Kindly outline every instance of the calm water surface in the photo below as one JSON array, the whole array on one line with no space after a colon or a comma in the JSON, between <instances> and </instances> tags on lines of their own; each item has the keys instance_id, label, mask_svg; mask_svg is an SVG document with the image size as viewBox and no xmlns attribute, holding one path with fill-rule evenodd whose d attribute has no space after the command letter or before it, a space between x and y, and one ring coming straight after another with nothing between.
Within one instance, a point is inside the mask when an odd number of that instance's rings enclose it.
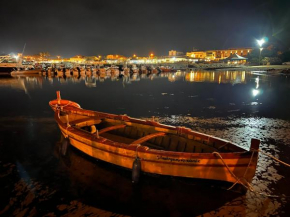
<instances>
[{"instance_id":1,"label":"calm water surface","mask_svg":"<svg viewBox=\"0 0 290 217\"><path fill-rule=\"evenodd\" d=\"M266 197L249 191L245 196L231 190L229 192L221 183L166 177L142 175L139 185L131 185L131 172L103 162L94 160L70 147L67 157L60 155L61 134L53 118L53 113L48 105L49 101L56 98L56 91L60 90L63 99L75 101L86 109L119 114L126 114L133 117L142 118L154 118L165 124L186 126L195 130L231 140L248 149L251 137L261 139L261 149L290 164L290 78L282 75L265 75L260 72L228 71L216 72L182 72L154 75L135 75L121 78L108 75L104 77L84 76L52 76L0 77L1 114L0 123L0 184L1 188L0 201L0 215L11 216L65 216L69 215L84 216L198 216L289 216L290 176L290 168L280 164L260 153L257 173L252 183L256 192L281 196L279 197Z\"/></svg>"}]
</instances>

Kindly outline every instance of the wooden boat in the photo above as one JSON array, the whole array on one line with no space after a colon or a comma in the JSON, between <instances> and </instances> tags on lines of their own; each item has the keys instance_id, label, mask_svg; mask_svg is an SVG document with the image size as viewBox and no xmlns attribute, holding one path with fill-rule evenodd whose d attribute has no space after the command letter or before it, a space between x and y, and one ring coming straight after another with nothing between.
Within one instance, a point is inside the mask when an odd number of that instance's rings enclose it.
<instances>
[{"instance_id":1,"label":"wooden boat","mask_svg":"<svg viewBox=\"0 0 290 217\"><path fill-rule=\"evenodd\" d=\"M173 68L167 67L160 67L161 72L176 72L177 70Z\"/></svg>"},{"instance_id":2,"label":"wooden boat","mask_svg":"<svg viewBox=\"0 0 290 217\"><path fill-rule=\"evenodd\" d=\"M133 181L137 181L141 172L172 176L215 180L219 180L248 186L255 174L258 157L258 150L260 141L256 139L252 139L249 151L242 148L231 142L182 127L177 127L161 124L157 122L132 118L125 115L117 115L82 109L79 104L68 100L62 100L59 91L57 91L57 99L50 101L49 104L55 113L54 117L64 137L68 139L71 145L90 156L122 167L132 169L132 177Z\"/></svg>"},{"instance_id":3,"label":"wooden boat","mask_svg":"<svg viewBox=\"0 0 290 217\"><path fill-rule=\"evenodd\" d=\"M26 69L22 70L15 70L11 72L11 75L24 75L37 74L41 73L41 69Z\"/></svg>"}]
</instances>

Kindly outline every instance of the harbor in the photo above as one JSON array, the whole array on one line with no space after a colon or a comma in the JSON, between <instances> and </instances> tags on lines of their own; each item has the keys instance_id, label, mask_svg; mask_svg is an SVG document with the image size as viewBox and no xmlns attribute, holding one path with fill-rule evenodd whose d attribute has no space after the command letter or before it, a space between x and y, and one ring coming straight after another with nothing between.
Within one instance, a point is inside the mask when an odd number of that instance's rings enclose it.
<instances>
[{"instance_id":1,"label":"harbor","mask_svg":"<svg viewBox=\"0 0 290 217\"><path fill-rule=\"evenodd\" d=\"M48 1L27 1L9 0L1 3L0 65L0 216L27 217L41 216L54 217L86 216L111 217L188 217L286 217L290 216L290 112L290 18L289 13L290 1L245 0L240 2L226 0L190 1L159 0L149 1L96 1L92 0Z\"/></svg>"}]
</instances>

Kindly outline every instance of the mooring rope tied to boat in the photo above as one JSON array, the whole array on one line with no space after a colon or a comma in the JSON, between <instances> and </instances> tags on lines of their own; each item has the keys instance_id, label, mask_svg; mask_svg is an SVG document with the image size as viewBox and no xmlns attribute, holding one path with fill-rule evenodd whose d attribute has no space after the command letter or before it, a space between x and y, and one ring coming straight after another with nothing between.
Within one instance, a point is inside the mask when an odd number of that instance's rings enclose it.
<instances>
[{"instance_id":1,"label":"mooring rope tied to boat","mask_svg":"<svg viewBox=\"0 0 290 217\"><path fill-rule=\"evenodd\" d=\"M265 152L260 149L258 149L258 153L259 152L277 161L285 165L286 166L290 167L290 164L288 164L283 161L282 161L275 157Z\"/></svg>"},{"instance_id":2,"label":"mooring rope tied to boat","mask_svg":"<svg viewBox=\"0 0 290 217\"><path fill-rule=\"evenodd\" d=\"M59 104L55 104L56 109L59 109L59 107L61 111L64 107L65 107L72 103L72 101L69 101L66 105L60 106Z\"/></svg>"},{"instance_id":3,"label":"mooring rope tied to boat","mask_svg":"<svg viewBox=\"0 0 290 217\"><path fill-rule=\"evenodd\" d=\"M239 183L252 192L254 192L254 190L252 186L244 177L245 176L252 159L252 156L246 170L243 177L239 178L232 172L222 157L219 152L213 152L213 154L217 155L221 160L226 167L229 172L236 180L236 182L229 188L226 190L230 190L238 183ZM247 186L240 180L242 179L244 179L245 183L249 186Z\"/></svg>"},{"instance_id":4,"label":"mooring rope tied to boat","mask_svg":"<svg viewBox=\"0 0 290 217\"><path fill-rule=\"evenodd\" d=\"M290 165L278 159L271 155L266 153L263 151L259 149L257 150L252 150L252 154L248 165L244 174L243 177L238 178L230 169L222 157L219 152L211 152L214 154L218 156L226 167L229 172L237 181L230 187L226 190L230 190L238 183L239 183L246 188L252 192L256 194L257 194L268 197L282 198L286 198L290 197L290 196L284 196L272 195L261 192L259 192L255 191L253 187L245 178L245 176L251 163L253 156L255 152L259 152L266 155L267 156L289 167L290 167ZM245 183L241 182L241 179L243 179Z\"/></svg>"}]
</instances>

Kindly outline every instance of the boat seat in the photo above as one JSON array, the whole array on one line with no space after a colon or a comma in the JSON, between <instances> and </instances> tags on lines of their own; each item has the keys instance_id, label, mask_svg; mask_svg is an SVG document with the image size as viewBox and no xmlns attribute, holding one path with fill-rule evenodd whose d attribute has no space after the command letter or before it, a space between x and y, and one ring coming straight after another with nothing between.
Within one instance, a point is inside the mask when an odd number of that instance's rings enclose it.
<instances>
[{"instance_id":1,"label":"boat seat","mask_svg":"<svg viewBox=\"0 0 290 217\"><path fill-rule=\"evenodd\" d=\"M92 124L98 124L102 122L102 119L92 119L92 117L87 117L89 118L84 118L76 120L70 122L68 123L72 126L84 127L82 126L88 126Z\"/></svg>"},{"instance_id":2,"label":"boat seat","mask_svg":"<svg viewBox=\"0 0 290 217\"><path fill-rule=\"evenodd\" d=\"M97 133L101 134L112 130L114 130L126 127L128 125L115 125L113 126L112 126L104 128Z\"/></svg>"},{"instance_id":3,"label":"boat seat","mask_svg":"<svg viewBox=\"0 0 290 217\"><path fill-rule=\"evenodd\" d=\"M140 144L147 141L148 140L149 140L155 137L161 136L165 136L166 133L161 132L157 132L159 133L150 134L140 138L131 143L131 145L134 144Z\"/></svg>"},{"instance_id":4,"label":"boat seat","mask_svg":"<svg viewBox=\"0 0 290 217\"><path fill-rule=\"evenodd\" d=\"M76 120L70 122L70 125L76 125L83 122L88 121L92 119L91 117L88 117L84 118Z\"/></svg>"}]
</instances>

